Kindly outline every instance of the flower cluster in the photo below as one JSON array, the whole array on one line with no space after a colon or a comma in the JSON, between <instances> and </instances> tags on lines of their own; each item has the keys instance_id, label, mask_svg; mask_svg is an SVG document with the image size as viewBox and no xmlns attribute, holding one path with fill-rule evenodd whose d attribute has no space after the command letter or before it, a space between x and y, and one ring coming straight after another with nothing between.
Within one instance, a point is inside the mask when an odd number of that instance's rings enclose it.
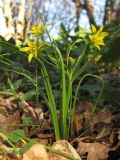
<instances>
[{"instance_id":1,"label":"flower cluster","mask_svg":"<svg viewBox=\"0 0 120 160\"><path fill-rule=\"evenodd\" d=\"M41 20L40 22L37 26L33 25L30 31L27 32L30 33L36 38L32 41L27 37L26 40L28 47L26 47L20 48L20 52L21 51L28 53L28 60L29 64L31 62L33 57L37 57L38 52L45 44L45 42L43 42L39 43L38 40L38 36L41 36L46 28L48 26L46 25L44 26L42 22Z\"/></svg>"},{"instance_id":2,"label":"flower cluster","mask_svg":"<svg viewBox=\"0 0 120 160\"><path fill-rule=\"evenodd\" d=\"M26 32L32 34L34 37L42 35L45 30L47 27L47 25L43 25L43 22L41 20L38 25L33 25L30 31Z\"/></svg>"},{"instance_id":3,"label":"flower cluster","mask_svg":"<svg viewBox=\"0 0 120 160\"><path fill-rule=\"evenodd\" d=\"M104 40L104 38L109 34L107 32L103 32L103 28L104 28L102 24L97 32L97 30L95 26L93 25L91 25L92 30L93 34L89 35L89 39L92 41L93 45L99 49L100 51L100 46L103 45L104 46L105 45Z\"/></svg>"}]
</instances>

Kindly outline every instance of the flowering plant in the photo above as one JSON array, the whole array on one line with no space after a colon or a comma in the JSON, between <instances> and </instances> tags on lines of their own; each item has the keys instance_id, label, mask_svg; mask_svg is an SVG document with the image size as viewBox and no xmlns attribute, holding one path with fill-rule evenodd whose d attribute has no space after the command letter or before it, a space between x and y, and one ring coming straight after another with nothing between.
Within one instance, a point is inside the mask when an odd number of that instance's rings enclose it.
<instances>
[{"instance_id":1,"label":"flowering plant","mask_svg":"<svg viewBox=\"0 0 120 160\"><path fill-rule=\"evenodd\" d=\"M100 51L100 46L103 45L104 46L105 45L104 40L104 38L109 34L107 32L103 32L103 25L101 25L99 30L97 31L96 27L93 25L91 25L92 30L93 34L88 36L90 37L89 38L95 47L97 47Z\"/></svg>"},{"instance_id":2,"label":"flowering plant","mask_svg":"<svg viewBox=\"0 0 120 160\"><path fill-rule=\"evenodd\" d=\"M103 32L103 24L98 31L94 25L90 26L92 27L92 34L88 35L85 39L79 39L72 44L69 48L67 52L66 60L65 62L62 54L54 41L52 41L50 36L48 32L47 31L48 36L50 39L50 43L46 42L39 42L37 38L43 36L43 33L46 29L46 25L40 22L38 26L33 26L31 30L27 32L32 34L34 38L33 42L27 39L26 40L28 47L24 47L19 50L23 51L28 53L28 60L30 63L33 58L39 63L40 63L41 69L41 73L44 80L44 83L46 91L46 95L44 98L47 104L52 116L55 133L56 140L61 139L59 138L65 139L69 138L69 133L73 134L72 133L73 125L74 113L76 102L78 95L78 91L82 82L87 76L91 76L96 78L100 80L102 83L102 88L95 105L93 107L92 113L94 113L97 103L101 95L103 88L103 81L99 76L91 74L86 74L82 77L77 86L75 94L73 99L73 84L78 77L84 72L89 65L89 63L91 59L87 62L80 68L78 69L79 64L80 64L84 57L90 45L91 45L96 48L100 50L100 45L105 45L104 42L104 38L109 34L105 32ZM60 114L59 118L58 119L57 111L57 107L52 89L52 85L51 84L50 79L47 68L46 69L45 62L43 56L43 54L40 54L40 49L44 46L52 46L55 51L56 56L50 55L44 55L45 56L54 64L60 67L60 71L61 79L60 81L61 85L61 93ZM78 57L78 58L74 60L72 58L70 55L71 54L71 50L76 44L80 43L84 43L84 47L81 53ZM74 61L71 67L69 67L70 60L72 63L72 60ZM37 55L39 54L39 58Z\"/></svg>"},{"instance_id":3,"label":"flowering plant","mask_svg":"<svg viewBox=\"0 0 120 160\"><path fill-rule=\"evenodd\" d=\"M43 94L42 94L46 104L47 105L52 117L55 135L56 140L63 139L67 139L72 135L73 131L73 127L74 115L76 103L78 96L78 92L82 82L85 78L90 76L100 80L102 86L100 92L96 101L92 108L91 115L94 114L97 104L101 96L104 86L102 78L96 75L92 74L83 74L90 65L91 61L97 56L97 50L99 51L101 46L105 45L104 40L108 33L103 32L103 24L97 32L96 27L92 25L92 33L87 33L85 37L81 37L71 44L66 51L66 56L62 54L56 43L50 36L47 30L47 25L45 25L43 21L39 21L41 22L36 26L34 25L28 33L32 35L33 39L34 40L30 40L27 36L26 40L28 47L23 47L18 51L16 48L9 45L14 51L21 53L25 53L28 57L28 61L30 64L33 60L35 62L41 71L41 75L43 80L45 89ZM59 78L58 82L59 84L60 94L59 107L56 101L54 93L49 70L47 65L51 65L59 74ZM36 78L30 77L30 75L17 71L17 73L24 75L36 88L36 99L38 102L38 83L39 83L37 75L38 74L36 71ZM83 45L81 52L75 60L71 55L71 52L74 46L78 45L78 44L82 43ZM91 57L87 59L85 63L79 67L81 63L89 52L91 46L96 49L96 51ZM48 42L44 41L44 32L46 32L50 41ZM50 53L47 49L47 47L50 47L54 53ZM59 109L60 113L58 116L57 109ZM76 85L75 92L73 94L73 90ZM1 42L2 46L5 44ZM81 78L79 81L79 76ZM7 61L6 65L9 62ZM2 62L6 62L2 60Z\"/></svg>"}]
</instances>

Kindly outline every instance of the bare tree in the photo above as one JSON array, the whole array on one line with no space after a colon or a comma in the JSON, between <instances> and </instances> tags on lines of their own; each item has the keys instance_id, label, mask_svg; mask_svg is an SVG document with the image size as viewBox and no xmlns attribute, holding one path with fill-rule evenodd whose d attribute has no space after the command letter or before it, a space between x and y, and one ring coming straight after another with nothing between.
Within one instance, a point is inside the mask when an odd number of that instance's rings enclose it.
<instances>
[{"instance_id":1,"label":"bare tree","mask_svg":"<svg viewBox=\"0 0 120 160\"><path fill-rule=\"evenodd\" d=\"M103 21L104 24L109 23L113 23L111 22L118 23L119 25L120 21L120 0L106 0L105 7L105 9Z\"/></svg>"},{"instance_id":2,"label":"bare tree","mask_svg":"<svg viewBox=\"0 0 120 160\"><path fill-rule=\"evenodd\" d=\"M77 27L78 29L81 24L80 18L83 16L83 10L85 14L89 21L88 24L98 24L99 19L95 19L97 14L94 9L95 5L94 2L96 1L88 0L36 0L0 0L0 17L1 17L0 21L4 29L0 29L0 35L4 36L7 39L11 37L13 37L17 39L24 39L31 24L38 24L42 16L43 19L52 27L48 27L50 33L53 35L53 31L57 35L60 31L60 24L63 23L69 31L73 30ZM98 13L104 18L102 19L104 24L111 23L113 22L119 24L120 22L120 0L104 0L105 4L105 7L103 7L102 12ZM99 11L101 10L98 7Z\"/></svg>"},{"instance_id":3,"label":"bare tree","mask_svg":"<svg viewBox=\"0 0 120 160\"><path fill-rule=\"evenodd\" d=\"M3 4L2 0L0 0L0 10L1 24L3 25L0 25L0 35L4 37L6 36L7 29L5 17L3 11Z\"/></svg>"},{"instance_id":4,"label":"bare tree","mask_svg":"<svg viewBox=\"0 0 120 160\"><path fill-rule=\"evenodd\" d=\"M6 38L8 39L13 36L14 36L15 31L13 23L12 13L11 10L13 3L13 1L11 0L4 0L4 13L6 20L7 29L7 33Z\"/></svg>"},{"instance_id":5,"label":"bare tree","mask_svg":"<svg viewBox=\"0 0 120 160\"><path fill-rule=\"evenodd\" d=\"M23 39L24 37L24 40L27 35L27 31L29 30L30 26L30 21L32 13L33 4L32 0L29 0L29 2L26 1L27 8L26 6L27 13L26 11L24 21L24 26Z\"/></svg>"},{"instance_id":6,"label":"bare tree","mask_svg":"<svg viewBox=\"0 0 120 160\"><path fill-rule=\"evenodd\" d=\"M21 39L19 38L23 39L23 35L24 31L23 33L24 29L25 20L24 22L25 14L25 0L20 0L19 9L19 11L16 25L16 39Z\"/></svg>"},{"instance_id":7,"label":"bare tree","mask_svg":"<svg viewBox=\"0 0 120 160\"><path fill-rule=\"evenodd\" d=\"M90 0L84 0L84 9L86 9L89 20L89 23L92 24L96 24L94 18L94 12L92 4Z\"/></svg>"}]
</instances>

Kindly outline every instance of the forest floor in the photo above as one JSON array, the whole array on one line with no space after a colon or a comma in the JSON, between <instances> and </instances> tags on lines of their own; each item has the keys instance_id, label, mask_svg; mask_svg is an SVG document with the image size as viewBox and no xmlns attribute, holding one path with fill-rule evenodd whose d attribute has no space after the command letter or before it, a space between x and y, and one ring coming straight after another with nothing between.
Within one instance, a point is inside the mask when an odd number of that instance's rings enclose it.
<instances>
[{"instance_id":1,"label":"forest floor","mask_svg":"<svg viewBox=\"0 0 120 160\"><path fill-rule=\"evenodd\" d=\"M76 112L74 118L74 131L73 138L68 140L62 140L55 142L53 126L52 121L50 115L48 111L44 111L42 104L34 104L33 102L21 101L19 99L19 92L16 100L13 95L6 94L8 92L0 92L0 159L3 160L15 159L19 160L23 159L24 160L63 160L70 159L75 160L75 158L81 160L120 160L120 108L114 109L114 105L110 104L105 105L102 109L97 109L96 113L93 115L92 120L88 121L90 117L91 113L91 109L93 105L90 101L80 101L77 107ZM48 147L45 146L52 146L52 150ZM19 154L15 152L19 150ZM59 150L58 154L55 150ZM61 155L65 152L64 156ZM37 142L38 144L34 143Z\"/></svg>"}]
</instances>

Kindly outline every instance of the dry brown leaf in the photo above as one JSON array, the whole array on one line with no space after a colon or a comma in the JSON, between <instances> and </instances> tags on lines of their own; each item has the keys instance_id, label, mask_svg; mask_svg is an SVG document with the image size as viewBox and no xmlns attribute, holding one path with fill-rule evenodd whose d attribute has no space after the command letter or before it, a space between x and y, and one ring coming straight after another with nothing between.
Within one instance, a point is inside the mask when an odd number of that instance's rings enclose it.
<instances>
[{"instance_id":1,"label":"dry brown leaf","mask_svg":"<svg viewBox=\"0 0 120 160\"><path fill-rule=\"evenodd\" d=\"M32 146L28 151L23 154L23 160L49 160L48 156L48 152L47 154L46 150L43 145L39 144L36 144Z\"/></svg>"},{"instance_id":2,"label":"dry brown leaf","mask_svg":"<svg viewBox=\"0 0 120 160\"><path fill-rule=\"evenodd\" d=\"M84 117L84 115L83 114L79 115L76 113L74 117L74 131L78 136L80 131L83 127Z\"/></svg>"},{"instance_id":3,"label":"dry brown leaf","mask_svg":"<svg viewBox=\"0 0 120 160\"><path fill-rule=\"evenodd\" d=\"M91 113L93 105L91 102L86 101L84 104L84 109L85 113L84 111L85 118L86 120L90 118Z\"/></svg>"},{"instance_id":4,"label":"dry brown leaf","mask_svg":"<svg viewBox=\"0 0 120 160\"><path fill-rule=\"evenodd\" d=\"M31 120L33 124L39 124L40 121L44 119L42 118L44 118L42 109L39 107L35 108L37 107L33 107L29 105L26 101L21 101L20 103L19 101L19 106L22 111L23 111L22 120L23 120L27 117L31 117Z\"/></svg>"},{"instance_id":5,"label":"dry brown leaf","mask_svg":"<svg viewBox=\"0 0 120 160\"><path fill-rule=\"evenodd\" d=\"M4 106L4 107L8 106L12 106L11 101L10 102L9 98L5 99L4 98L0 96L0 106Z\"/></svg>"},{"instance_id":6,"label":"dry brown leaf","mask_svg":"<svg viewBox=\"0 0 120 160\"><path fill-rule=\"evenodd\" d=\"M65 140L60 140L56 142L55 142L53 146L51 146L55 149L68 154L69 155L74 156L72 157L79 159L77 160L81 160L80 156L78 154L75 149L74 149L70 143ZM52 160L68 160L68 159L62 156L60 156L56 154L50 152L49 155L49 159Z\"/></svg>"},{"instance_id":7,"label":"dry brown leaf","mask_svg":"<svg viewBox=\"0 0 120 160\"><path fill-rule=\"evenodd\" d=\"M117 138L118 138L116 133L113 131L112 132L110 135L110 138L109 138L111 145L115 142Z\"/></svg>"},{"instance_id":8,"label":"dry brown leaf","mask_svg":"<svg viewBox=\"0 0 120 160\"><path fill-rule=\"evenodd\" d=\"M111 123L112 118L112 114L108 108L107 107L105 108L101 111L93 116L93 120L92 125L94 126L96 124L101 122L106 123Z\"/></svg>"},{"instance_id":9,"label":"dry brown leaf","mask_svg":"<svg viewBox=\"0 0 120 160\"><path fill-rule=\"evenodd\" d=\"M7 116L6 118L6 116L0 113L0 129L4 130L5 126L4 124L6 121Z\"/></svg>"},{"instance_id":10,"label":"dry brown leaf","mask_svg":"<svg viewBox=\"0 0 120 160\"><path fill-rule=\"evenodd\" d=\"M8 117L4 115L0 114L0 121L1 119L0 124L0 129L7 131L7 132L12 131L16 129L18 129L19 125L20 118L18 110L17 112L16 112L13 114L8 116Z\"/></svg>"},{"instance_id":11,"label":"dry brown leaf","mask_svg":"<svg viewBox=\"0 0 120 160\"><path fill-rule=\"evenodd\" d=\"M79 154L82 156L86 154L87 153L88 153L87 160L107 160L108 156L109 147L103 144L97 143L98 142L92 143L88 143L80 142L78 145L78 149L77 149Z\"/></svg>"},{"instance_id":12,"label":"dry brown leaf","mask_svg":"<svg viewBox=\"0 0 120 160\"><path fill-rule=\"evenodd\" d=\"M103 125L101 128L99 124L100 124L99 122L97 128L95 126L95 131L96 129L98 133L99 133L95 139L100 139L105 137L106 136L110 135L111 131L111 127L112 129L111 124L106 124L108 123L104 124Z\"/></svg>"}]
</instances>

